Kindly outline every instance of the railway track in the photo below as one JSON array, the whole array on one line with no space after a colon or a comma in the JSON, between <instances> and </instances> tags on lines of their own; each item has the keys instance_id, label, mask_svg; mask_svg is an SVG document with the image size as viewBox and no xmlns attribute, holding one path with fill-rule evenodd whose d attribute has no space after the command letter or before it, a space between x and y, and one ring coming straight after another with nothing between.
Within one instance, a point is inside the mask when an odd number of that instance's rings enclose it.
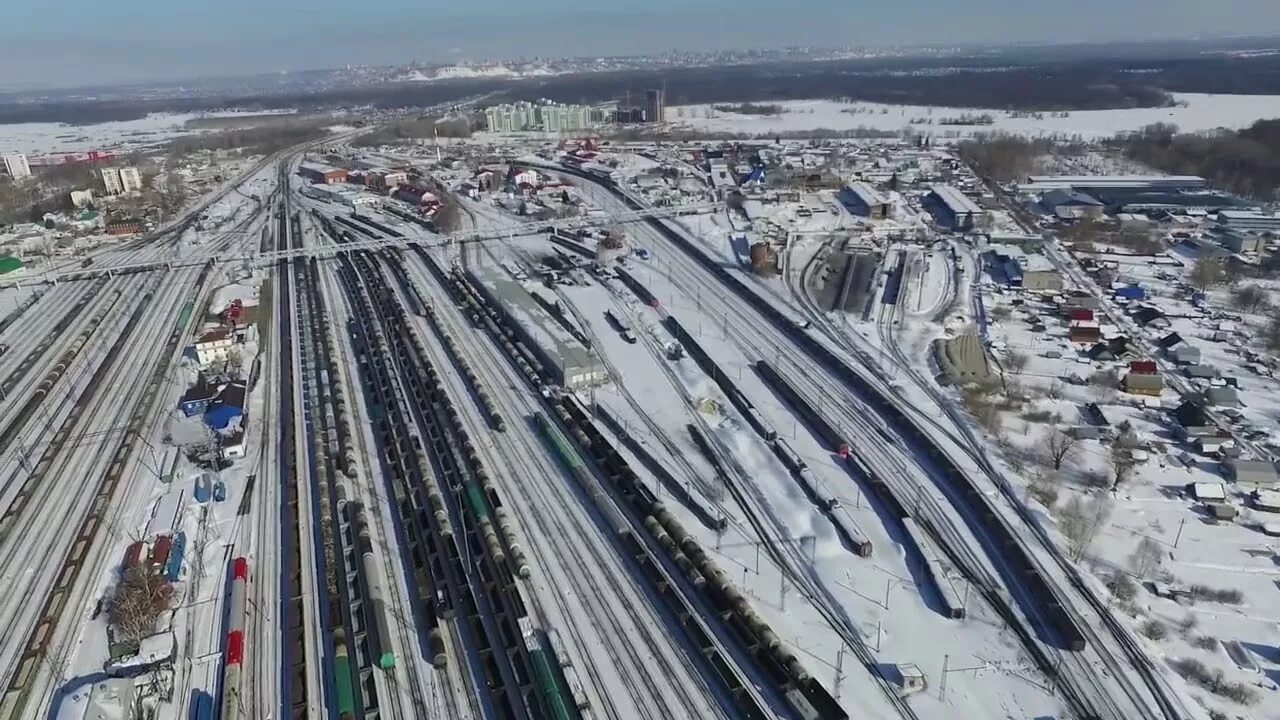
<instances>
[{"instance_id":1,"label":"railway track","mask_svg":"<svg viewBox=\"0 0 1280 720\"><path fill-rule=\"evenodd\" d=\"M597 543L586 543L583 547L571 546L567 538L592 536L593 532L576 513L548 513L545 508L565 508L581 503L562 482L548 481L564 474L562 469L548 458L543 447L528 436L529 427L516 427L505 433L492 435L495 464L505 464L509 475L507 486L521 498L513 505L516 518L530 540L539 566L555 587L572 586L590 591L576 594L578 604L571 604L561 592L549 591L544 596L554 598L556 616L568 619L586 616L599 637L609 640L602 645L609 662L590 662L584 667L595 688L610 687L599 667L623 668L640 683L621 676L631 696L632 710L625 713L609 695L600 692L597 702L605 716L612 718L643 717L675 717L696 707L702 709L698 717L724 717L722 709L700 702L679 684L676 693L678 704L673 705L661 688L678 676L697 673L682 653L679 668L675 667L652 630L652 618L642 616L629 598L639 599L640 588L619 579L626 575L610 574L607 585L600 580L600 569L613 567L617 560L605 556ZM523 392L501 393L498 402L508 417L522 418L543 409ZM480 371L494 388L513 381L512 376L488 352L478 352ZM564 627L582 653L593 646L581 627L571 620ZM540 618L553 617L535 592L530 601ZM641 654L629 640L639 632L648 656ZM435 303L438 317L448 312L446 302ZM453 320L441 318L440 323L450 326ZM656 672L647 658L656 658ZM621 598L622 602L610 602L607 598ZM624 628L620 616L629 621Z\"/></svg>"},{"instance_id":2,"label":"railway track","mask_svg":"<svg viewBox=\"0 0 1280 720\"><path fill-rule=\"evenodd\" d=\"M305 627L307 598L303 580L303 543L308 540L302 533L300 522L300 485L303 481L299 454L297 450L294 357L294 269L289 261L281 260L275 275L275 300L278 310L278 344L280 402L278 446L280 500L279 572L279 605L276 613L282 664L278 714L281 719L307 720L323 698L312 697L313 673L319 669L309 667L309 658L315 654L309 629ZM276 242L279 249L299 246L301 240L291 234L291 218L287 200L278 208Z\"/></svg>"},{"instance_id":3,"label":"railway track","mask_svg":"<svg viewBox=\"0 0 1280 720\"><path fill-rule=\"evenodd\" d=\"M77 582L82 571L102 553L97 543L121 485L126 483L124 476L137 450L161 389L168 386L163 380L169 362L174 358L183 338L183 329L169 324L161 327L169 331L159 354L151 356L140 393L135 393L125 404L132 410L121 432L104 436L106 456L109 460L104 473L85 495L90 498L83 515L71 521L76 528L73 542L61 562L56 585L41 599L35 627L21 641L22 651L17 669L7 677L3 699L0 703L0 718L15 719L24 716L36 685L42 681L45 670L56 676L67 649L50 648L65 614L78 599ZM84 414L97 389L103 387L113 362L103 362L72 411L23 486L38 485L54 456L63 453L75 425ZM114 360L129 357L122 349L137 331L148 311L165 312L166 305L153 301L154 287L137 304L107 357ZM9 509L7 524L18 518L31 494L24 491ZM202 288L210 268L206 266L197 279L196 288Z\"/></svg>"}]
</instances>

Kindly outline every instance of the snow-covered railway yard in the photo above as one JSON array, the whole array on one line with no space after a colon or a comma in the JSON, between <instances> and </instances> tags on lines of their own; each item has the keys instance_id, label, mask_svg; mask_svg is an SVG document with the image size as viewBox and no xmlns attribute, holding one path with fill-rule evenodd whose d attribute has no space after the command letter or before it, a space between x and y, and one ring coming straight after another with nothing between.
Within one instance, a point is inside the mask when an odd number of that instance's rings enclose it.
<instances>
[{"instance_id":1,"label":"snow-covered railway yard","mask_svg":"<svg viewBox=\"0 0 1280 720\"><path fill-rule=\"evenodd\" d=\"M3 575L8 583L0 717L94 717L137 702L166 717L502 718L1152 718L1266 717L1275 707L1274 535L1272 361L1247 341L1268 324L1263 311L1197 274L1204 244L1134 258L1105 243L1072 247L1013 189L985 185L947 151L896 142L727 146L564 143L555 148L533 139L501 145L448 143L449 158L328 146L325 161L411 178L385 190L311 191L301 148L267 159L152 238L92 252L92 263L49 268L4 291L14 308L0 329ZM980 226L952 228L963 213L984 215Z\"/></svg>"}]
</instances>

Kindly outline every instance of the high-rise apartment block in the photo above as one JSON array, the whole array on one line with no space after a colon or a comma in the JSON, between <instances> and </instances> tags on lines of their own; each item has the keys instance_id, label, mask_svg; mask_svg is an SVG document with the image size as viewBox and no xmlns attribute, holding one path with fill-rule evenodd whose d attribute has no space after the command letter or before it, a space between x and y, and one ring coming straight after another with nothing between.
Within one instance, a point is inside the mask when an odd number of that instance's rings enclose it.
<instances>
[{"instance_id":1,"label":"high-rise apartment block","mask_svg":"<svg viewBox=\"0 0 1280 720\"><path fill-rule=\"evenodd\" d=\"M645 118L646 122L664 122L665 104L664 91L660 89L655 89L646 91L644 108Z\"/></svg>"},{"instance_id":2,"label":"high-rise apartment block","mask_svg":"<svg viewBox=\"0 0 1280 720\"><path fill-rule=\"evenodd\" d=\"M137 191L142 189L142 183L139 171L136 167L124 167L119 169L121 189L122 193L127 193Z\"/></svg>"},{"instance_id":3,"label":"high-rise apartment block","mask_svg":"<svg viewBox=\"0 0 1280 720\"><path fill-rule=\"evenodd\" d=\"M102 168L100 172L103 184L103 188L105 196L114 196L123 193L120 169L112 167L110 168Z\"/></svg>"},{"instance_id":4,"label":"high-rise apartment block","mask_svg":"<svg viewBox=\"0 0 1280 720\"><path fill-rule=\"evenodd\" d=\"M32 175L26 155L20 154L10 154L4 156L3 160L6 172L13 180L20 180Z\"/></svg>"},{"instance_id":5,"label":"high-rise apartment block","mask_svg":"<svg viewBox=\"0 0 1280 720\"><path fill-rule=\"evenodd\" d=\"M494 132L514 132L538 130L550 132L560 132L584 130L596 124L591 107L583 105L568 105L544 101L536 103L522 102L488 107L485 111L487 130Z\"/></svg>"}]
</instances>

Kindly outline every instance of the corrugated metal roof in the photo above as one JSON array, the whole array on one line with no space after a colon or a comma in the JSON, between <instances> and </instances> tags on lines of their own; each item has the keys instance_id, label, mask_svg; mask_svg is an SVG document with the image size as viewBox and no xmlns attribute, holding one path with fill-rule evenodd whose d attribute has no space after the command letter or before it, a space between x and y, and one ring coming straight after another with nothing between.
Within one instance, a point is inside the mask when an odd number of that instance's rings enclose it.
<instances>
[{"instance_id":1,"label":"corrugated metal roof","mask_svg":"<svg viewBox=\"0 0 1280 720\"><path fill-rule=\"evenodd\" d=\"M867 207L874 207L880 205L884 205L888 203L887 199L877 191L865 182L858 181L849 183L846 187L864 203Z\"/></svg>"},{"instance_id":2,"label":"corrugated metal roof","mask_svg":"<svg viewBox=\"0 0 1280 720\"><path fill-rule=\"evenodd\" d=\"M954 186L943 184L932 185L932 190L939 200L945 204L951 212L957 215L972 214L982 214L982 210L979 206Z\"/></svg>"}]
</instances>

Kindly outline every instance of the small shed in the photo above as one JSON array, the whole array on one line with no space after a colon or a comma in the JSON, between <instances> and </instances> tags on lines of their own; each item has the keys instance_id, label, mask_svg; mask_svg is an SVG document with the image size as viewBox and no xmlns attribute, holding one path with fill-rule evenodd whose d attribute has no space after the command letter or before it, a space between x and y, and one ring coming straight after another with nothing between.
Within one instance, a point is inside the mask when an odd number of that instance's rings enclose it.
<instances>
[{"instance_id":1,"label":"small shed","mask_svg":"<svg viewBox=\"0 0 1280 720\"><path fill-rule=\"evenodd\" d=\"M1219 521L1232 521L1237 517L1238 511L1235 506L1225 503L1206 503L1206 510L1213 519Z\"/></svg>"},{"instance_id":2,"label":"small shed","mask_svg":"<svg viewBox=\"0 0 1280 720\"><path fill-rule=\"evenodd\" d=\"M912 663L892 665L893 672L890 681L898 686L899 694L904 697L925 691L927 687L927 682L923 673L917 665Z\"/></svg>"},{"instance_id":3,"label":"small shed","mask_svg":"<svg viewBox=\"0 0 1280 720\"><path fill-rule=\"evenodd\" d=\"M1193 364L1187 366L1184 371L1188 377L1199 379L1211 379L1219 376L1219 371L1213 365Z\"/></svg>"},{"instance_id":4,"label":"small shed","mask_svg":"<svg viewBox=\"0 0 1280 720\"><path fill-rule=\"evenodd\" d=\"M1192 495L1195 499L1205 502L1224 502L1226 498L1226 491L1223 483L1199 482L1190 484L1189 488Z\"/></svg>"},{"instance_id":5,"label":"small shed","mask_svg":"<svg viewBox=\"0 0 1280 720\"><path fill-rule=\"evenodd\" d=\"M1200 363L1202 356L1200 348L1183 343L1169 351L1169 355L1174 362L1180 365L1195 365Z\"/></svg>"}]
</instances>

